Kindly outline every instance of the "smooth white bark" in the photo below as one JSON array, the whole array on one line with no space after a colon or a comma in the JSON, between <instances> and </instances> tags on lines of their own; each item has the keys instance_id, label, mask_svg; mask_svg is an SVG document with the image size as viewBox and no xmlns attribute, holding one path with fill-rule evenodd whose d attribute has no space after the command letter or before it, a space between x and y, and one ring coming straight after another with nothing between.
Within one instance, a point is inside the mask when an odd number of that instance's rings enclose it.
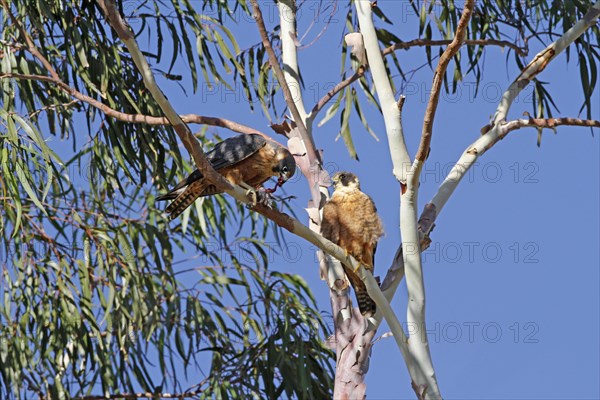
<instances>
[{"instance_id":1,"label":"smooth white bark","mask_svg":"<svg viewBox=\"0 0 600 400\"><path fill-rule=\"evenodd\" d=\"M297 57L297 52L296 39L297 35L296 28L296 12L287 1L278 1L278 7L280 18L280 38L282 46L282 56L284 77L292 94L292 99L310 135L311 132L310 127L306 125L307 121L307 115L305 110L300 81L299 80L299 71Z\"/></svg>"},{"instance_id":2,"label":"smooth white bark","mask_svg":"<svg viewBox=\"0 0 600 400\"><path fill-rule=\"evenodd\" d=\"M384 118L390 153L393 163L393 173L400 183L405 183L407 172L411 164L400 122L400 114L389 79L378 42L375 29L373 24L371 8L371 2L367 0L355 0L360 31L362 35L367 56L370 70L372 74L377 94Z\"/></svg>"},{"instance_id":3,"label":"smooth white bark","mask_svg":"<svg viewBox=\"0 0 600 400\"><path fill-rule=\"evenodd\" d=\"M425 321L425 296L419 247L419 238L417 221L418 177L420 165L411 165L402 130L400 114L383 60L372 19L371 2L364 0L355 0L360 30L362 34L370 68L384 117L385 126L396 178L405 186L406 191L401 195L400 222L405 270L409 298L407 310L407 319L410 339L408 343L410 355L404 357L416 391L428 399L441 399L429 350ZM392 329L395 338L405 335L403 330ZM388 302L384 296L380 301Z\"/></svg>"}]
</instances>

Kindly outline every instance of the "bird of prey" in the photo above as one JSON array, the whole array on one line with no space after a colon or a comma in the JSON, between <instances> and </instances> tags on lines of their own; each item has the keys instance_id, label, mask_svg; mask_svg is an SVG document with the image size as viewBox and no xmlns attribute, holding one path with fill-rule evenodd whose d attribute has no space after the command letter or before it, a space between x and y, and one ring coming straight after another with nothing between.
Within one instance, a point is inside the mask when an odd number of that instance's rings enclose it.
<instances>
[{"instance_id":1,"label":"bird of prey","mask_svg":"<svg viewBox=\"0 0 600 400\"><path fill-rule=\"evenodd\" d=\"M321 231L324 237L343 248L373 274L374 268L374 257L378 239L384 234L383 225L373 201L369 196L361 191L358 178L350 172L339 172L333 176L334 191L332 197L324 204ZM353 269L348 266L343 265L346 274L355 292L360 313L368 317L376 312L376 304L369 296L364 283Z\"/></svg>"},{"instance_id":2,"label":"bird of prey","mask_svg":"<svg viewBox=\"0 0 600 400\"><path fill-rule=\"evenodd\" d=\"M218 142L213 149L206 153L206 157L216 171L221 174L232 183L249 189L249 193L257 196L259 201L268 200L269 192L263 189L257 193L253 191L271 177L279 176L278 185L280 186L295 173L296 165L294 158L288 150L274 142L269 141L258 134L243 134ZM178 184L169 192L156 198L157 201L168 200L173 200L166 209L171 220L177 217L199 197L207 196L221 193L217 188L206 180L197 168L192 174Z\"/></svg>"}]
</instances>

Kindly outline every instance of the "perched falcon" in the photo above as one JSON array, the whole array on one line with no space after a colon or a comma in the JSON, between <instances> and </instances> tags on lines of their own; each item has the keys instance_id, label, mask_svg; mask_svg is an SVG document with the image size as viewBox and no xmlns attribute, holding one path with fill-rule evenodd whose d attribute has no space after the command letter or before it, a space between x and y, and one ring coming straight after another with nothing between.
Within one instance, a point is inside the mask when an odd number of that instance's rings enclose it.
<instances>
[{"instance_id":1,"label":"perched falcon","mask_svg":"<svg viewBox=\"0 0 600 400\"><path fill-rule=\"evenodd\" d=\"M278 185L282 184L295 173L296 165L294 158L288 150L281 146L264 138L258 134L244 134L226 139L216 144L214 148L205 154L207 158L215 170L221 174L232 183L251 189L258 187L272 176L279 176ZM201 172L197 169L184 180L180 182L168 193L157 197L156 200L173 200L165 210L169 215L171 220L177 217L199 197L221 193L216 187L205 180Z\"/></svg>"},{"instance_id":2,"label":"perched falcon","mask_svg":"<svg viewBox=\"0 0 600 400\"><path fill-rule=\"evenodd\" d=\"M323 215L321 230L323 236L344 249L373 274L374 268L374 257L378 239L384 234L383 225L373 201L369 196L361 191L358 178L350 172L339 172L333 176L334 191L331 199L326 202L323 209ZM376 310L376 304L369 296L364 283L357 274L350 267L343 265L345 272L355 291L359 310L365 316L373 315Z\"/></svg>"}]
</instances>

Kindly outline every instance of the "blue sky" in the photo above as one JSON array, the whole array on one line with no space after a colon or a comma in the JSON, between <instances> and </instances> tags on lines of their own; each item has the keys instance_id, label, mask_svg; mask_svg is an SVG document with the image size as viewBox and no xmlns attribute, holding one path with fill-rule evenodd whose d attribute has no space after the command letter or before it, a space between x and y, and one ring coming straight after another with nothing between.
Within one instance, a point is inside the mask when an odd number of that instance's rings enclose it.
<instances>
[{"instance_id":1,"label":"blue sky","mask_svg":"<svg viewBox=\"0 0 600 400\"><path fill-rule=\"evenodd\" d=\"M424 255L424 271L427 299L427 321L432 356L442 394L448 399L599 399L600 277L599 273L600 131L574 127L558 127L557 134L545 129L541 149L536 146L537 131L528 128L514 132L483 156L461 184L444 209L431 236L433 243ZM494 113L502 92L519 73L514 67L506 65L506 50L492 46L486 50L479 96L473 97L474 77L467 76L454 95L442 94L433 130L432 151L420 183L419 210L431 199L446 173ZM338 115L313 133L329 170L351 170L359 176L363 190L373 197L384 221L386 234L379 244L376 261L376 274L384 276L400 241L398 184L393 177L383 121L374 106L362 102L364 112L380 141L371 138L354 114L351 125L360 162L350 159L342 141L337 141ZM339 9L318 42L300 50L299 59L305 85L305 102L308 109L340 78L340 40L346 11ZM241 90L233 94L221 87L185 98L173 82L161 81L162 87L179 112L225 117L270 133L268 119L259 111L250 113ZM393 338L385 338L374 345L367 382L369 399L414 399L406 369ZM328 290L318 276L318 267L312 246L288 234L292 252L273 256L272 268L302 275L309 283L324 314L330 314ZM554 116L577 117L582 98L577 62L567 64L563 53L539 77L548 83L560 110ZM403 118L409 153L414 156L420 136L422 120L431 85L432 71L428 66L417 71L401 92L407 95ZM418 24L406 2L378 2L389 17L405 22L391 29L404 40L418 38ZM309 195L305 179L299 177L285 185L287 193L298 197L291 202L299 217L306 223L304 211ZM258 42L257 28L246 18L234 32L242 47ZM509 119L521 118L523 111L532 112L532 86L525 89L510 111ZM424 49L396 53L406 71L426 63ZM406 286L402 284L392 304L401 322L406 319ZM317 9L307 1L300 16L300 37L305 32ZM268 29L275 25L275 7L262 5ZM322 16L301 43L310 43L324 26ZM593 95L593 118L600 119L598 89ZM211 127L208 131L228 136L226 130ZM541 47L532 42L529 60ZM397 89L401 87L400 77L394 76ZM378 333L387 332L384 324Z\"/></svg>"}]
</instances>

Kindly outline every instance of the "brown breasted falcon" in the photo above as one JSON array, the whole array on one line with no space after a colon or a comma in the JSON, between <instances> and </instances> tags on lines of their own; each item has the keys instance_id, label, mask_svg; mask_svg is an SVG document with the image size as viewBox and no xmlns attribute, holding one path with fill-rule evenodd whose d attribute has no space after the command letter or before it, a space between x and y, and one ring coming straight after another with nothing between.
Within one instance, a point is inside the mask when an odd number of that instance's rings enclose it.
<instances>
[{"instance_id":1,"label":"brown breasted falcon","mask_svg":"<svg viewBox=\"0 0 600 400\"><path fill-rule=\"evenodd\" d=\"M373 201L369 196L361 191L358 178L350 172L339 172L333 176L334 191L332 197L324 204L321 231L324 237L343 248L373 274L374 268L374 257L378 239L384 234L383 225ZM373 315L376 310L376 304L369 296L364 283L353 269L348 266L343 265L346 274L355 291L359 310L365 316Z\"/></svg>"},{"instance_id":2,"label":"brown breasted falcon","mask_svg":"<svg viewBox=\"0 0 600 400\"><path fill-rule=\"evenodd\" d=\"M278 186L282 184L295 173L296 165L294 158L288 150L274 142L268 140L258 134L244 134L226 139L216 144L213 149L206 153L206 157L216 171L221 174L232 183L251 189L258 187L272 176L279 176ZM171 220L177 217L199 197L223 193L206 180L200 171L196 170L184 180L180 182L169 192L156 198L157 201L168 200L173 200L166 209ZM268 195L268 193L260 193L256 195Z\"/></svg>"}]
</instances>

